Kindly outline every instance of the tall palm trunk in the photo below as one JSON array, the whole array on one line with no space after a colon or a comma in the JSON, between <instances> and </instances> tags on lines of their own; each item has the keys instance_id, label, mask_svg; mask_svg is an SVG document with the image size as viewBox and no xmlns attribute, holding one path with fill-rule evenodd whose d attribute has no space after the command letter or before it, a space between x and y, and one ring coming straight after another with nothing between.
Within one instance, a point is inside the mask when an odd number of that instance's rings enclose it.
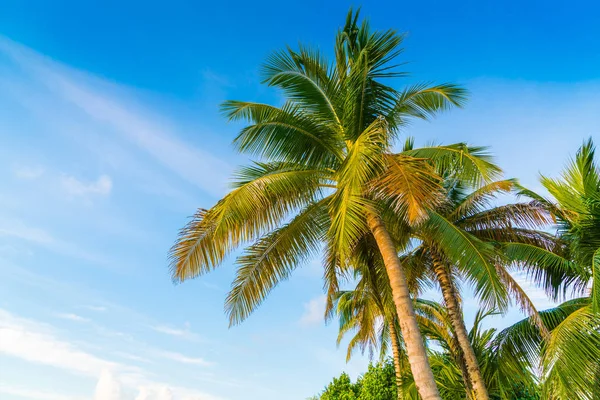
<instances>
[{"instance_id":1,"label":"tall palm trunk","mask_svg":"<svg viewBox=\"0 0 600 400\"><path fill-rule=\"evenodd\" d=\"M389 280L402 334L406 347L408 359L418 392L423 400L442 400L435 382L434 376L430 366L422 336L418 326L405 274L397 253L394 243L381 218L373 212L368 212L367 217L368 225L376 241L384 262Z\"/></svg>"},{"instance_id":2,"label":"tall palm trunk","mask_svg":"<svg viewBox=\"0 0 600 400\"><path fill-rule=\"evenodd\" d=\"M468 336L468 332L464 323L462 311L454 285L446 267L434 254L434 268L446 305L449 319L461 350L467 370L468 378L472 386L476 400L489 400L489 396L479 366L478 361Z\"/></svg>"},{"instance_id":3,"label":"tall palm trunk","mask_svg":"<svg viewBox=\"0 0 600 400\"><path fill-rule=\"evenodd\" d=\"M401 354L400 344L398 334L396 330L396 319L390 321L390 333L395 373L397 389L397 396L398 400L402 400L404 397L402 391L402 381Z\"/></svg>"},{"instance_id":4,"label":"tall palm trunk","mask_svg":"<svg viewBox=\"0 0 600 400\"><path fill-rule=\"evenodd\" d=\"M472 384L472 381L469 375L464 355L458 342L455 336L452 336L452 342L453 348L452 355L454 360L459 367L460 368L463 381L465 388L466 396L467 400L476 400Z\"/></svg>"}]
</instances>

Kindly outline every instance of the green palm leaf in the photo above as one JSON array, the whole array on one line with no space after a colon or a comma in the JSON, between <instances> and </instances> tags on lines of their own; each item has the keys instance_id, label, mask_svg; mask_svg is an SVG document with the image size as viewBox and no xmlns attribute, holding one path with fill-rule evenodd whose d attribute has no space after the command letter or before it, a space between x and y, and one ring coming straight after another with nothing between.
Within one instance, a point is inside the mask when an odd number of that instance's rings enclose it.
<instances>
[{"instance_id":1,"label":"green palm leaf","mask_svg":"<svg viewBox=\"0 0 600 400\"><path fill-rule=\"evenodd\" d=\"M463 143L456 144L419 148L403 152L403 154L415 157L428 159L442 175L447 171L452 171L456 178L465 181L470 185L476 187L485 182L489 182L495 178L501 173L501 169L492 163L490 155L487 152L485 147L470 147Z\"/></svg>"},{"instance_id":2,"label":"green palm leaf","mask_svg":"<svg viewBox=\"0 0 600 400\"><path fill-rule=\"evenodd\" d=\"M499 277L495 266L492 260L497 257L494 248L489 244L481 241L474 236L460 229L449 221L443 216L431 210L425 227L429 236L451 262L458 267L473 284L475 291L488 306L488 308L497 307L503 310L506 306L506 289Z\"/></svg>"},{"instance_id":3,"label":"green palm leaf","mask_svg":"<svg viewBox=\"0 0 600 400\"><path fill-rule=\"evenodd\" d=\"M250 313L256 309L272 289L281 281L287 279L296 268L320 250L320 246L329 224L326 205L327 198L309 206L286 225L273 231L245 250L244 254L237 258L238 269L231 290L226 298L225 308L232 325L241 322L248 317Z\"/></svg>"}]
</instances>

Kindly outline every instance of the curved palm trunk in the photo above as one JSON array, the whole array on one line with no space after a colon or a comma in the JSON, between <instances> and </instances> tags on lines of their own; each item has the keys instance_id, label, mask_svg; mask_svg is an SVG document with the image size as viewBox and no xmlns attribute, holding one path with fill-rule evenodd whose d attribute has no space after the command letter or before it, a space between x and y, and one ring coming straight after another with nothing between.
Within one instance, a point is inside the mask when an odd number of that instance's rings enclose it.
<instances>
[{"instance_id":1,"label":"curved palm trunk","mask_svg":"<svg viewBox=\"0 0 600 400\"><path fill-rule=\"evenodd\" d=\"M397 389L397 399L402 400L404 397L402 391L402 373L400 357L401 355L400 344L397 331L395 325L396 321L390 321L390 332L392 348L393 358L395 368L395 372Z\"/></svg>"},{"instance_id":2,"label":"curved palm trunk","mask_svg":"<svg viewBox=\"0 0 600 400\"><path fill-rule=\"evenodd\" d=\"M405 342L408 359L418 392L423 400L442 400L440 395L430 366L422 336L418 326L404 271L397 254L394 243L381 218L371 211L367 216L367 222L380 250L391 286L393 298L398 316L402 335Z\"/></svg>"},{"instance_id":3,"label":"curved palm trunk","mask_svg":"<svg viewBox=\"0 0 600 400\"><path fill-rule=\"evenodd\" d=\"M472 381L469 375L467 367L465 362L465 358L460 346L455 336L452 339L454 348L452 356L456 363L460 368L463 381L464 385L465 385L466 397L469 400L477 400L474 396L474 391L472 385Z\"/></svg>"},{"instance_id":4,"label":"curved palm trunk","mask_svg":"<svg viewBox=\"0 0 600 400\"><path fill-rule=\"evenodd\" d=\"M450 321L462 353L467 370L467 377L470 381L474 394L476 400L489 400L489 396L480 370L477 358L471 344L466 327L464 323L461 306L460 306L454 285L446 268L439 260L434 258L434 268L446 305Z\"/></svg>"}]
</instances>

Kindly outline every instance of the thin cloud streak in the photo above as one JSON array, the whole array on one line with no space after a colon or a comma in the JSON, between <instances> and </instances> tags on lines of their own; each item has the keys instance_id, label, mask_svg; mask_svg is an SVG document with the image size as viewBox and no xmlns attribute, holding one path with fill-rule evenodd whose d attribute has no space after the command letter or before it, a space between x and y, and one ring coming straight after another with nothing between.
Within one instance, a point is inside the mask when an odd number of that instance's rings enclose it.
<instances>
[{"instance_id":1,"label":"thin cloud streak","mask_svg":"<svg viewBox=\"0 0 600 400\"><path fill-rule=\"evenodd\" d=\"M169 326L163 325L157 325L150 328L157 332L193 341L200 341L201 337L191 331L188 325L183 329L175 328Z\"/></svg>"},{"instance_id":2,"label":"thin cloud streak","mask_svg":"<svg viewBox=\"0 0 600 400\"><path fill-rule=\"evenodd\" d=\"M13 172L16 177L20 179L29 180L34 180L40 177L45 173L44 168L37 166L26 166L22 165L13 167Z\"/></svg>"},{"instance_id":3,"label":"thin cloud streak","mask_svg":"<svg viewBox=\"0 0 600 400\"><path fill-rule=\"evenodd\" d=\"M20 220L14 219L4 219L0 217L0 237L3 236L11 237L26 241L45 248L56 253L94 263L100 265L107 266L111 263L104 256L89 252L69 242L56 237L43 229L36 227L30 226Z\"/></svg>"},{"instance_id":4,"label":"thin cloud streak","mask_svg":"<svg viewBox=\"0 0 600 400\"><path fill-rule=\"evenodd\" d=\"M55 317L76 322L90 322L91 320L87 318L71 313L59 313L55 315L57 316Z\"/></svg>"},{"instance_id":5,"label":"thin cloud streak","mask_svg":"<svg viewBox=\"0 0 600 400\"><path fill-rule=\"evenodd\" d=\"M113 186L111 178L107 175L101 175L96 181L90 182L84 182L72 176L62 176L61 183L66 192L71 196L82 196L95 195L106 196L110 194Z\"/></svg>"},{"instance_id":6,"label":"thin cloud streak","mask_svg":"<svg viewBox=\"0 0 600 400\"><path fill-rule=\"evenodd\" d=\"M185 364L190 364L207 367L213 365L213 363L207 361L201 358L197 357L189 357L179 353L173 352L161 352L157 354L164 358L168 359Z\"/></svg>"},{"instance_id":7,"label":"thin cloud streak","mask_svg":"<svg viewBox=\"0 0 600 400\"><path fill-rule=\"evenodd\" d=\"M0 51L10 57L16 63L30 73L63 100L71 103L95 120L109 125L127 139L151 155L165 167L176 173L182 178L214 196L221 196L226 188L223 183L227 181L232 166L209 153L179 139L176 134L176 129L152 116L152 111L142 111L131 102L127 103L123 99L122 93L115 95L109 92L121 91L118 87L103 80L66 67L6 38L0 36Z\"/></svg>"},{"instance_id":8,"label":"thin cloud streak","mask_svg":"<svg viewBox=\"0 0 600 400\"><path fill-rule=\"evenodd\" d=\"M74 374L97 378L101 376L98 387L102 393L116 393L117 389L113 375L125 386L131 389L137 389L141 387L170 387L178 398L189 395L199 400L217 400L217 397L190 389L179 387L174 387L161 382L157 382L149 378L150 374L138 367L112 361L102 358L81 350L74 345L58 337L51 326L44 325L36 321L19 317L4 309L0 309L0 353L25 360L31 363L45 365L64 370ZM204 365L205 361L200 359L187 358L182 356L188 364ZM174 356L178 353L166 353Z\"/></svg>"},{"instance_id":9,"label":"thin cloud streak","mask_svg":"<svg viewBox=\"0 0 600 400\"><path fill-rule=\"evenodd\" d=\"M43 400L88 400L84 397L81 397L66 395L62 393L57 393L52 391L36 390L28 388L18 387L10 385L4 383L0 383L0 393L8 395L20 397L28 399Z\"/></svg>"}]
</instances>

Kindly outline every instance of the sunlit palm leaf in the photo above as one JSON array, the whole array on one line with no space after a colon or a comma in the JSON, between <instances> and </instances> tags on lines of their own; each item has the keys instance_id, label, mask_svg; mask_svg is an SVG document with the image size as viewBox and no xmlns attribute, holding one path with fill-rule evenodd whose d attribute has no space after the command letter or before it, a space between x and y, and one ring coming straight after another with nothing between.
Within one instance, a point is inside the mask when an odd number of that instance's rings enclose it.
<instances>
[{"instance_id":1,"label":"sunlit palm leaf","mask_svg":"<svg viewBox=\"0 0 600 400\"><path fill-rule=\"evenodd\" d=\"M257 103L234 101L228 101L222 104L222 110L230 120L244 119L252 124L242 129L234 141L234 145L242 152L255 156L271 159L283 159L294 162L300 162L310 165L333 165L342 157L340 144L336 141L336 137L329 128L318 123L304 113L298 107L288 103L280 108L268 105Z\"/></svg>"},{"instance_id":2,"label":"sunlit palm leaf","mask_svg":"<svg viewBox=\"0 0 600 400\"><path fill-rule=\"evenodd\" d=\"M448 171L452 171L456 178L463 180L476 187L485 182L489 182L498 176L501 172L500 168L492 163L490 155L486 151L486 147L470 147L463 143L459 143L451 145L446 145L430 147L424 147L403 152L403 154L415 157L428 159L435 167L439 172Z\"/></svg>"},{"instance_id":3,"label":"sunlit palm leaf","mask_svg":"<svg viewBox=\"0 0 600 400\"><path fill-rule=\"evenodd\" d=\"M386 166L385 172L376 180L372 182L372 191L376 198L390 199L392 209L406 218L409 223L415 223L427 216L427 209L435 207L442 201L442 189L439 178L427 162L422 159L418 159L400 154L401 155L389 155L385 158Z\"/></svg>"},{"instance_id":4,"label":"sunlit palm leaf","mask_svg":"<svg viewBox=\"0 0 600 400\"><path fill-rule=\"evenodd\" d=\"M501 180L488 183L464 197L458 205L456 205L454 209L448 217L453 220L459 220L484 211L491 206L491 202L496 199L500 194L507 194L514 190L516 183L515 179L508 179L506 180Z\"/></svg>"},{"instance_id":5,"label":"sunlit palm leaf","mask_svg":"<svg viewBox=\"0 0 600 400\"><path fill-rule=\"evenodd\" d=\"M510 261L520 264L527 270L534 283L544 288L547 294L553 299L558 299L566 294L566 292L573 285L581 290L584 286L586 281L582 279L583 270L576 264L551 251L534 245L523 243L505 243L503 246L503 251Z\"/></svg>"},{"instance_id":6,"label":"sunlit palm leaf","mask_svg":"<svg viewBox=\"0 0 600 400\"><path fill-rule=\"evenodd\" d=\"M232 325L243 321L264 299L273 288L280 282L288 278L295 268L317 253L328 227L328 216L326 206L327 198L308 207L287 224L280 228L273 231L245 250L244 254L237 259L238 268L230 291L227 297L225 308Z\"/></svg>"},{"instance_id":7,"label":"sunlit palm leaf","mask_svg":"<svg viewBox=\"0 0 600 400\"><path fill-rule=\"evenodd\" d=\"M457 227L440 214L431 211L426 225L427 234L444 253L446 257L464 273L473 284L475 291L489 307L495 306L503 310L506 306L506 289L498 275L493 261L496 257L494 248L489 244L481 241L475 237Z\"/></svg>"}]
</instances>

